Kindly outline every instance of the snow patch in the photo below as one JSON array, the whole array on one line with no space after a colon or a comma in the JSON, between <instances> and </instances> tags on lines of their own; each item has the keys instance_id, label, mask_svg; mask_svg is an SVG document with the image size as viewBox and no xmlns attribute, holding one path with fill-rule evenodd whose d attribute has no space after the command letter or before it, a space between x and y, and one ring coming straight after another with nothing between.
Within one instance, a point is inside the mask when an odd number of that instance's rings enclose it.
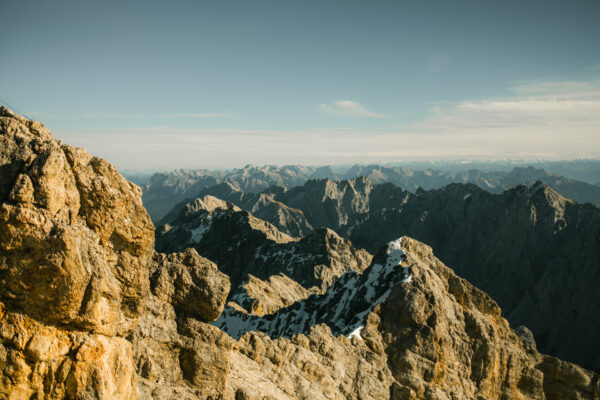
<instances>
[{"instance_id":1,"label":"snow patch","mask_svg":"<svg viewBox=\"0 0 600 400\"><path fill-rule=\"evenodd\" d=\"M197 227L193 229L190 230L191 236L191 243L199 243L202 239L205 234L210 230L212 223L212 217L210 217L205 220Z\"/></svg>"},{"instance_id":2,"label":"snow patch","mask_svg":"<svg viewBox=\"0 0 600 400\"><path fill-rule=\"evenodd\" d=\"M350 333L347 337L349 339L351 339L353 336L359 339L360 340L362 340L361 331L363 330L364 326L360 325L362 326L359 326Z\"/></svg>"}]
</instances>

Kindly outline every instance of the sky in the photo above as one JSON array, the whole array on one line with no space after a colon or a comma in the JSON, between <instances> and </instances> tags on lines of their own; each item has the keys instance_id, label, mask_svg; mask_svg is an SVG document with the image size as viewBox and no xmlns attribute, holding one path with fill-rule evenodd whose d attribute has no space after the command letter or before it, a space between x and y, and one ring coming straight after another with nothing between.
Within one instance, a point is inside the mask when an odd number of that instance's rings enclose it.
<instances>
[{"instance_id":1,"label":"sky","mask_svg":"<svg viewBox=\"0 0 600 400\"><path fill-rule=\"evenodd\" d=\"M20 113L44 123L58 139L105 158L123 170L164 170L178 168L231 168L249 164L306 164L310 165L468 159L477 160L600 159L600 1L510 1L462 0L384 1L118 1L0 0L0 38L0 100Z\"/></svg>"}]
</instances>

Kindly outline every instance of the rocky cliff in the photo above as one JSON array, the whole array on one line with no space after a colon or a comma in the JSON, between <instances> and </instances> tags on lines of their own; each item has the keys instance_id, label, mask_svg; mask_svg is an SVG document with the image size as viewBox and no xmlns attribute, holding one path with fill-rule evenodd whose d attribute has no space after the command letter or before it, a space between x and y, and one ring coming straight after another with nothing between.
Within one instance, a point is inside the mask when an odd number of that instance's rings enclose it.
<instances>
[{"instance_id":1,"label":"rocky cliff","mask_svg":"<svg viewBox=\"0 0 600 400\"><path fill-rule=\"evenodd\" d=\"M144 308L149 289L148 268L153 251L154 228L142 205L140 189L120 176L112 165L81 150L60 143L40 124L20 117L3 108L0 112L0 294L1 307L0 390L5 398L85 398L95 393L98 397L131 399L136 397L136 378L131 345L125 338L137 325Z\"/></svg>"},{"instance_id":2,"label":"rocky cliff","mask_svg":"<svg viewBox=\"0 0 600 400\"><path fill-rule=\"evenodd\" d=\"M594 399L600 396L598 376L573 364L539 354L525 327L513 333L496 303L436 259L430 247L409 238L397 239L381 248L368 267L357 267L359 259L344 240L326 229L302 246L322 247L313 254L339 254L321 268L346 268L345 273L333 278L317 292L269 314L254 313L241 319L242 335L237 340L218 328L230 288L230 279L219 266L192 249L167 254L154 252L152 223L142 207L139 188L122 179L108 163L56 141L41 124L26 120L2 108L0 112L0 391L0 399L278 399L372 399L449 398ZM203 223L209 217L229 235L236 228L247 246L300 246L300 242L277 231L268 224L217 200L207 199L188 209L188 223ZM282 329L273 323L250 326L254 321L281 320L286 313L288 328ZM286 263L294 269L297 264L291 256ZM219 224L219 217L230 224Z\"/></svg>"}]
</instances>

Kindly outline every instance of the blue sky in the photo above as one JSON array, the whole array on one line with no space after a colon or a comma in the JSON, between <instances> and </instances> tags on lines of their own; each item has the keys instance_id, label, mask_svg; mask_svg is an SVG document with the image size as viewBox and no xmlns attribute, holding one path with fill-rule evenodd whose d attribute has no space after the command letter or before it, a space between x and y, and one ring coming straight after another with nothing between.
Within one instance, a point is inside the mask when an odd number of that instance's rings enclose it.
<instances>
[{"instance_id":1,"label":"blue sky","mask_svg":"<svg viewBox=\"0 0 600 400\"><path fill-rule=\"evenodd\" d=\"M600 158L600 2L596 1L300 1L136 2L38 1L0 2L3 19L0 29L0 98L25 114L45 123L58 138L108 159L120 168L147 169L234 167L248 163L321 164L429 159L535 159Z\"/></svg>"}]
</instances>

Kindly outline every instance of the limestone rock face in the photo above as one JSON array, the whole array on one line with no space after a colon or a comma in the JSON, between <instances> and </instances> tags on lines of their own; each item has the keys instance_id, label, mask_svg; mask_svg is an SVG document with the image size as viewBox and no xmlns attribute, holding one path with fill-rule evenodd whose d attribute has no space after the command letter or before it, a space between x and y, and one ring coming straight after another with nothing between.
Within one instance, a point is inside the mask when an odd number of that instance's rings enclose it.
<instances>
[{"instance_id":1,"label":"limestone rock face","mask_svg":"<svg viewBox=\"0 0 600 400\"><path fill-rule=\"evenodd\" d=\"M250 307L250 313L258 315L271 314L284 307L290 306L296 302L306 298L318 291L310 288L314 290L307 289L283 273L277 275L271 275L267 280L263 280L252 275L248 275L248 281L243 284L239 293L234 299L243 304L245 303L243 297L246 296L252 300Z\"/></svg>"},{"instance_id":2,"label":"limestone rock face","mask_svg":"<svg viewBox=\"0 0 600 400\"><path fill-rule=\"evenodd\" d=\"M544 374L544 389L547 400L570 399L596 399L600 398L600 377L574 364L560 360L554 357L543 355L542 362L537 366Z\"/></svg>"},{"instance_id":3,"label":"limestone rock face","mask_svg":"<svg viewBox=\"0 0 600 400\"><path fill-rule=\"evenodd\" d=\"M125 337L135 328L143 310L149 289L148 266L153 249L153 226L142 205L140 189L123 179L111 165L78 149L59 143L42 124L22 118L4 108L0 108L0 399L137 399L137 380L131 344Z\"/></svg>"},{"instance_id":4,"label":"limestone rock face","mask_svg":"<svg viewBox=\"0 0 600 400\"><path fill-rule=\"evenodd\" d=\"M160 299L171 304L178 309L204 321L215 321L222 312L229 292L230 286L228 277L219 271L215 264L199 255L195 250L190 248L183 253L173 253L168 255L155 253L153 260L151 283L152 292Z\"/></svg>"},{"instance_id":5,"label":"limestone rock face","mask_svg":"<svg viewBox=\"0 0 600 400\"><path fill-rule=\"evenodd\" d=\"M170 304L150 295L143 315L137 328L130 337L133 349L133 357L138 375L138 399L203 399L211 395L214 400L227 391L227 380L231 365L231 352L235 343L230 337L211 325L183 316L177 317L175 308ZM232 395L226 399L233 399Z\"/></svg>"},{"instance_id":6,"label":"limestone rock face","mask_svg":"<svg viewBox=\"0 0 600 400\"><path fill-rule=\"evenodd\" d=\"M137 377L133 360L131 343L123 338L59 329L53 326L42 324L23 314L4 311L4 305L0 303L1 314L0 319L0 398L13 400L28 399L137 399Z\"/></svg>"},{"instance_id":7,"label":"limestone rock face","mask_svg":"<svg viewBox=\"0 0 600 400\"><path fill-rule=\"evenodd\" d=\"M501 310L489 296L456 275L439 261L428 246L408 238L402 238L402 244L413 272L411 284L396 286L381 308L379 331L381 332L391 371L396 381L391 394L391 399L424 398L438 399L455 398L500 399L584 398L591 399L600 396L597 375L572 364L539 354L534 348L521 340L501 315Z\"/></svg>"},{"instance_id":8,"label":"limestone rock face","mask_svg":"<svg viewBox=\"0 0 600 400\"><path fill-rule=\"evenodd\" d=\"M390 202L387 209L375 212L352 233L351 241L368 247L379 240L391 240L403 233L430 245L442 261L453 268L456 273L483 290L499 303L513 326L526 325L533 333L540 351L577 363L593 370L600 371L600 345L594 338L600 334L600 293L595 289L600 281L600 209L590 204L577 204L565 198L540 182L532 187L519 186L500 195L490 194L472 185L450 185L440 190L421 192L402 201Z\"/></svg>"},{"instance_id":9,"label":"limestone rock face","mask_svg":"<svg viewBox=\"0 0 600 400\"><path fill-rule=\"evenodd\" d=\"M410 284L395 288L381 310L381 328L392 372L397 382L391 398L430 398L434 399L453 398L513 398L530 399L543 398L543 373L535 368L540 357L532 352L527 352L517 336L501 316L498 305L485 294L454 274L434 257L429 247L404 237L403 245L408 257L407 262L412 264L413 276Z\"/></svg>"},{"instance_id":10,"label":"limestone rock face","mask_svg":"<svg viewBox=\"0 0 600 400\"><path fill-rule=\"evenodd\" d=\"M326 325L318 325L308 333L295 336L290 339L286 338L271 339L266 334L254 332L248 333L239 340L239 349L231 354L231 369L229 373L229 387L224 396L236 395L235 399L305 399L309 400L332 399L340 400L349 399L357 400L362 399L367 400L388 399L393 379L387 366L385 353L374 351L361 340L355 339L350 340L343 336L334 337ZM254 382L250 386L247 382Z\"/></svg>"},{"instance_id":11,"label":"limestone rock face","mask_svg":"<svg viewBox=\"0 0 600 400\"><path fill-rule=\"evenodd\" d=\"M0 299L10 308L18 309L37 320L108 335L125 335L134 328L143 306L143 300L148 290L147 264L152 253L153 241L153 226L141 203L141 193L138 187L128 182L106 161L88 155L85 151L61 144L41 124L21 118L3 108L0 113Z\"/></svg>"}]
</instances>

